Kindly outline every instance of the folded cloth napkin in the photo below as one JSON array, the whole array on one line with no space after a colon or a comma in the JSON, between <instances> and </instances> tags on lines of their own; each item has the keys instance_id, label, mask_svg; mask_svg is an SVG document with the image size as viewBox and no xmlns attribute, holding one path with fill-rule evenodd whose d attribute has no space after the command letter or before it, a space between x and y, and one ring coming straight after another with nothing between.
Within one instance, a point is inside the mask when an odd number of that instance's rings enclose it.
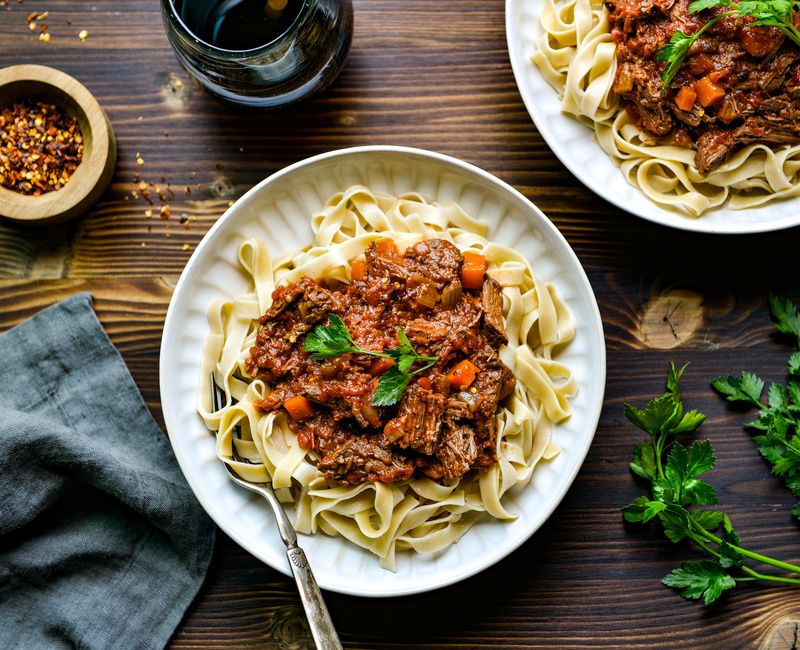
<instances>
[{"instance_id":1,"label":"folded cloth napkin","mask_svg":"<svg viewBox=\"0 0 800 650\"><path fill-rule=\"evenodd\" d=\"M51 307L0 336L0 622L0 648L163 648L204 579L213 548L214 528L186 484L169 445L145 405L126 366L96 319L89 294L79 294Z\"/></svg>"}]
</instances>

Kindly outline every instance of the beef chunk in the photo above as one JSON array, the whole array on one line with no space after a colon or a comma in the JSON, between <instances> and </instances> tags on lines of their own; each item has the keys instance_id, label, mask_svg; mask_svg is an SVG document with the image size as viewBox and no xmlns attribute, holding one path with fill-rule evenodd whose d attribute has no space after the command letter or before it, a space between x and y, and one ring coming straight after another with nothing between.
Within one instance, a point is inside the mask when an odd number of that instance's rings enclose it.
<instances>
[{"instance_id":1,"label":"beef chunk","mask_svg":"<svg viewBox=\"0 0 800 650\"><path fill-rule=\"evenodd\" d=\"M508 340L505 329L502 311L502 298L500 286L494 279L487 278L483 286L481 298L481 305L483 312L483 324L486 329L490 339L494 345L498 346L507 344Z\"/></svg>"},{"instance_id":2,"label":"beef chunk","mask_svg":"<svg viewBox=\"0 0 800 650\"><path fill-rule=\"evenodd\" d=\"M401 259L393 255L382 255L378 252L377 245L374 241L368 249L365 254L369 274L377 278L387 278L393 280L405 280L410 276L410 272Z\"/></svg>"},{"instance_id":3,"label":"beef chunk","mask_svg":"<svg viewBox=\"0 0 800 650\"><path fill-rule=\"evenodd\" d=\"M447 241L439 239L433 239L420 242L405 251L406 265L413 271L426 277L435 283L439 290L452 283L460 283L460 276L463 259L461 254L456 246Z\"/></svg>"},{"instance_id":4,"label":"beef chunk","mask_svg":"<svg viewBox=\"0 0 800 650\"><path fill-rule=\"evenodd\" d=\"M498 403L503 396L508 395L514 386L514 381L513 373L501 360L491 347L487 346L475 355L475 363L480 369L470 390L475 389L474 395L476 399L474 410L477 416L492 417L496 411Z\"/></svg>"},{"instance_id":5,"label":"beef chunk","mask_svg":"<svg viewBox=\"0 0 800 650\"><path fill-rule=\"evenodd\" d=\"M273 304L261 319L262 327L257 336L256 344L251 348L247 371L256 376L265 376L271 381L276 381L297 368L301 363L302 352L296 345L298 339L326 317L336 306L335 295L309 278L305 277L298 282L287 287L279 287L273 294Z\"/></svg>"},{"instance_id":6,"label":"beef chunk","mask_svg":"<svg viewBox=\"0 0 800 650\"><path fill-rule=\"evenodd\" d=\"M322 455L317 467L330 479L344 484L357 485L367 481L388 483L408 479L413 473L414 467L409 459L394 453L384 445L381 435L365 436L340 436L319 445Z\"/></svg>"},{"instance_id":7,"label":"beef chunk","mask_svg":"<svg viewBox=\"0 0 800 650\"><path fill-rule=\"evenodd\" d=\"M771 144L785 144L797 142L800 137L800 124L787 122L779 117L767 115L759 118L749 117L740 127L733 129L711 129L698 138L697 151L695 162L698 169L704 175L722 165L734 149L755 142L761 142Z\"/></svg>"},{"instance_id":8,"label":"beef chunk","mask_svg":"<svg viewBox=\"0 0 800 650\"><path fill-rule=\"evenodd\" d=\"M425 475L435 480L443 479L450 482L468 472L478 455L478 446L476 442L474 429L467 426L458 426L456 427L448 427L444 433L436 454L437 461L431 464L423 470Z\"/></svg>"},{"instance_id":9,"label":"beef chunk","mask_svg":"<svg viewBox=\"0 0 800 650\"><path fill-rule=\"evenodd\" d=\"M427 355L435 355L446 358L455 351L459 350L466 354L470 354L475 348L482 311L477 300L467 295L454 309L441 309L432 317L411 320L405 329L406 333L419 353Z\"/></svg>"},{"instance_id":10,"label":"beef chunk","mask_svg":"<svg viewBox=\"0 0 800 650\"><path fill-rule=\"evenodd\" d=\"M324 319L334 308L336 303L332 292L322 287L314 281L304 277L300 284L304 286L304 294L297 304L297 308L303 328L296 328L296 333L303 333L310 330L312 327Z\"/></svg>"},{"instance_id":11,"label":"beef chunk","mask_svg":"<svg viewBox=\"0 0 800 650\"><path fill-rule=\"evenodd\" d=\"M269 309L261 318L261 323L264 324L275 318L282 313L296 300L304 294L306 287L306 283L300 282L285 286L280 286L273 291L272 298L272 303Z\"/></svg>"},{"instance_id":12,"label":"beef chunk","mask_svg":"<svg viewBox=\"0 0 800 650\"><path fill-rule=\"evenodd\" d=\"M424 388L417 383L407 389L400 403L397 417L388 422L384 430L384 434L391 443L401 448L410 448L427 455L433 455L439 442L443 414L446 404L446 400L444 396Z\"/></svg>"}]
</instances>

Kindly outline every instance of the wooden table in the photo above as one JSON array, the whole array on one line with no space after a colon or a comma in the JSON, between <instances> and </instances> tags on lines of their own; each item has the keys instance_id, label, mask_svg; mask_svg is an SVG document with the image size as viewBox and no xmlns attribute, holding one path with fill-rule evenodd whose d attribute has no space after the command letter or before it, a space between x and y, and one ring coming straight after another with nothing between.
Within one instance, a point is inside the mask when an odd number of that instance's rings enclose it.
<instances>
[{"instance_id":1,"label":"wooden table","mask_svg":"<svg viewBox=\"0 0 800 650\"><path fill-rule=\"evenodd\" d=\"M658 581L675 564L698 555L684 546L673 546L655 532L624 526L618 509L643 492L627 470L632 446L641 436L622 418L623 401L642 403L662 390L667 361L692 362L685 380L685 400L709 415L701 434L713 440L719 459L711 478L742 536L752 548L797 563L800 559L800 530L790 516L792 497L762 462L742 423L748 415L730 408L709 389L709 379L750 368L770 380L781 380L789 346L771 337L764 297L770 288L798 297L797 261L800 242L797 231L746 237L712 237L665 229L625 214L590 193L562 166L537 133L519 97L507 57L502 0L356 0L356 31L349 63L335 86L321 98L283 112L254 113L218 103L197 87L180 68L166 41L156 0L13 0L0 13L0 65L40 63L58 67L83 81L106 108L119 140L119 163L110 191L89 215L69 225L39 231L0 222L0 330L12 326L48 304L82 289L93 292L99 317L126 360L150 408L159 421L158 354L163 319L173 287L192 250L229 203L272 172L313 154L353 145L394 144L428 148L472 162L515 186L536 203L564 233L588 272L603 314L608 352L608 381L605 407L595 441L574 486L549 522L525 545L501 563L460 584L424 595L384 601L327 594L330 609L347 648L500 648L613 646L749 648L765 641L784 620L800 620L800 592L789 588L739 587L711 609L684 601ZM213 565L202 590L172 640L175 647L311 648L293 583L246 553L220 532ZM146 183L157 183L172 209L170 220L160 221L157 197L152 218L146 218L147 202L133 197L137 169ZM51 42L40 42L27 28L26 15L46 10ZM797 626L787 623L785 648L797 647ZM84 43L76 35L84 28L90 35Z\"/></svg>"}]
</instances>

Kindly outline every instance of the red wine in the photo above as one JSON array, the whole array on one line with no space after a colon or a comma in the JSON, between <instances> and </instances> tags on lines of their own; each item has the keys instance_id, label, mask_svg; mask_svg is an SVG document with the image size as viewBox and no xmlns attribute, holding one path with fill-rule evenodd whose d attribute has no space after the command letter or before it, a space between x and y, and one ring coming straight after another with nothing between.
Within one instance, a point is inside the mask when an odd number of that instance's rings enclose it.
<instances>
[{"instance_id":1,"label":"red wine","mask_svg":"<svg viewBox=\"0 0 800 650\"><path fill-rule=\"evenodd\" d=\"M231 0L173 0L176 11L190 31L198 38L211 46L227 50L241 51L254 49L268 44L287 31L297 17L304 4L304 0Z\"/></svg>"}]
</instances>

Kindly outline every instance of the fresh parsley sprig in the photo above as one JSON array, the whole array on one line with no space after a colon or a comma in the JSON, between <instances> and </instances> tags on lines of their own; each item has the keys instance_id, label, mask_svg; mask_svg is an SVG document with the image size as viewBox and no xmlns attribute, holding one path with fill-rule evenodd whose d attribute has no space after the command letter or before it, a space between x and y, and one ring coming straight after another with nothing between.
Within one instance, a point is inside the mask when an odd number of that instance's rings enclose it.
<instances>
[{"instance_id":1,"label":"fresh parsley sprig","mask_svg":"<svg viewBox=\"0 0 800 650\"><path fill-rule=\"evenodd\" d=\"M440 360L438 356L419 356L402 328L397 327L398 347L381 351L368 350L359 347L354 341L344 321L337 314L330 314L328 326L319 324L306 337L303 348L311 354L311 360L319 361L348 353L355 353L391 359L396 362L380 377L372 404L378 406L391 406L400 400L413 376L428 369ZM411 369L418 363L424 364L416 369Z\"/></svg>"},{"instance_id":2,"label":"fresh parsley sprig","mask_svg":"<svg viewBox=\"0 0 800 650\"><path fill-rule=\"evenodd\" d=\"M713 510L697 510L692 507L715 505L718 501L714 487L698 477L714 468L715 462L714 449L709 441L695 442L688 447L680 440L696 430L706 417L695 410L685 411L678 384L686 366L678 370L670 363L665 394L652 400L644 410L625 403L625 415L635 425L647 433L649 438L635 447L630 469L651 484L650 495L643 495L622 510L625 521L643 523L658 521L668 539L674 543L686 540L693 542L712 559L683 563L662 579L664 585L677 589L686 599L701 599L707 605L715 601L723 592L741 582L760 580L800 585L800 577L763 574L746 565L747 559L769 565L791 573L800 574L800 567L758 554L743 548L729 518L724 512Z\"/></svg>"},{"instance_id":3,"label":"fresh parsley sprig","mask_svg":"<svg viewBox=\"0 0 800 650\"><path fill-rule=\"evenodd\" d=\"M674 33L669 42L662 47L657 56L657 60L667 63L662 75L662 93L666 92L683 63L690 47L708 28L726 16L751 17L756 19L750 26L770 26L778 28L797 45L800 46L800 33L794 23L794 11L800 8L800 0L743 0L739 2L732 0L695 0L689 6L689 13L698 13L705 10L717 8L724 8L729 10L712 18L695 33L688 35L679 30Z\"/></svg>"},{"instance_id":4,"label":"fresh parsley sprig","mask_svg":"<svg viewBox=\"0 0 800 650\"><path fill-rule=\"evenodd\" d=\"M789 377L786 386L775 383L768 388L766 406L761 399L764 386L764 381L752 373L745 371L738 377L721 377L712 382L713 388L730 401L747 403L759 409L759 418L745 425L759 432L754 437L760 453L772 467L772 473L781 478L800 502L800 350L790 356L787 366ZM800 314L795 304L783 297L770 294L769 303L774 326L781 334L793 336L800 349ZM800 519L800 505L792 512Z\"/></svg>"}]
</instances>

